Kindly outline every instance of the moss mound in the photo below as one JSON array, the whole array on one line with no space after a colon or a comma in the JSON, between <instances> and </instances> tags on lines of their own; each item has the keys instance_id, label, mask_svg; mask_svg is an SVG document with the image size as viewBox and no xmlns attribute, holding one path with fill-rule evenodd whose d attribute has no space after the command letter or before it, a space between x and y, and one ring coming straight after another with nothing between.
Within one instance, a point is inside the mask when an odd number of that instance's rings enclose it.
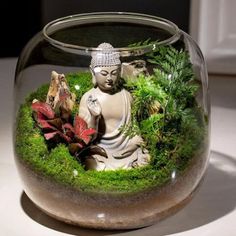
<instances>
[{"instance_id":1,"label":"moss mound","mask_svg":"<svg viewBox=\"0 0 236 236\"><path fill-rule=\"evenodd\" d=\"M48 87L48 84L40 88L29 96L21 107L18 114L16 145L16 152L18 156L30 165L34 170L39 172L46 176L49 176L61 183L70 185L84 191L99 192L122 192L126 193L144 190L155 186L160 186L169 180L170 174L173 170L180 169L178 170L185 169L180 166L184 165L175 161L176 157L169 160L165 158L171 154L169 153L157 153L158 149L150 150L151 153L157 155L153 160L151 164L145 167L128 170L106 171L101 172L95 171L85 171L84 169L73 156L70 155L67 146L61 144L50 151L48 149L43 136L40 130L36 125L32 117L31 101L35 98L41 100L45 100ZM194 135L195 134L190 132L192 137L186 137L185 140L180 140L181 138L176 135L175 137L170 137L170 139L179 139L182 143L181 149L177 151L181 154L176 153L185 164L187 164L186 158L191 158L199 145L198 142L196 148L196 141ZM83 73L68 75L67 78L72 89L77 84L84 88L90 89L91 85L83 82L86 81L90 81L89 74ZM79 99L83 93L79 94L77 93ZM155 159L160 160L155 164ZM198 128L198 131L203 129Z\"/></svg>"}]
</instances>

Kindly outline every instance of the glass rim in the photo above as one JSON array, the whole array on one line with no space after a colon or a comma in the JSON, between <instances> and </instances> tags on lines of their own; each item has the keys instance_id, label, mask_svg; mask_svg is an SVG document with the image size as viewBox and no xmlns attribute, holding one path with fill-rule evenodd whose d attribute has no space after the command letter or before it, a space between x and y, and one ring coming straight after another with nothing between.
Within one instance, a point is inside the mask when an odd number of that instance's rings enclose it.
<instances>
[{"instance_id":1,"label":"glass rim","mask_svg":"<svg viewBox=\"0 0 236 236\"><path fill-rule=\"evenodd\" d=\"M177 25L170 21L164 18L154 16L145 14L128 12L95 12L93 13L87 13L71 15L54 20L45 25L42 31L43 35L48 42L55 46L68 51L79 51L85 54L89 54L94 51L101 51L102 49L94 47L90 47L82 46L74 44L67 43L54 39L50 35L52 33L67 27L69 23L77 22L83 25L89 23L95 23L97 19L101 22L116 22L131 23L124 20L132 20L132 23L149 26L163 29L171 34L169 38L159 41L145 45L140 46L120 47L118 48L114 47L111 51L117 51L121 53L123 52L124 56L129 52L137 52L141 50L143 53L151 51L155 49L159 45L165 44L169 45L175 42L179 39L180 35L180 30ZM105 21L101 21L102 18Z\"/></svg>"}]
</instances>

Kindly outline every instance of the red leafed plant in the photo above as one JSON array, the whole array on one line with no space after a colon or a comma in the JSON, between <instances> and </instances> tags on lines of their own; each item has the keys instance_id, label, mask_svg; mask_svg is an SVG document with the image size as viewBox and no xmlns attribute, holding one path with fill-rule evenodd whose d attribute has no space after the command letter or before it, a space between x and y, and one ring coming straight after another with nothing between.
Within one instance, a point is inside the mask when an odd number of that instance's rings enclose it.
<instances>
[{"instance_id":1,"label":"red leafed plant","mask_svg":"<svg viewBox=\"0 0 236 236\"><path fill-rule=\"evenodd\" d=\"M34 112L34 116L37 123L40 128L41 128L45 138L47 140L53 139L54 142L58 142L62 140L62 141L69 144L69 149L72 154L74 154L88 145L92 139L92 137L96 132L96 130L88 127L86 122L80 117L77 114L74 119L73 126L69 121L57 116L49 104L37 101L32 103L32 109Z\"/></svg>"}]
</instances>

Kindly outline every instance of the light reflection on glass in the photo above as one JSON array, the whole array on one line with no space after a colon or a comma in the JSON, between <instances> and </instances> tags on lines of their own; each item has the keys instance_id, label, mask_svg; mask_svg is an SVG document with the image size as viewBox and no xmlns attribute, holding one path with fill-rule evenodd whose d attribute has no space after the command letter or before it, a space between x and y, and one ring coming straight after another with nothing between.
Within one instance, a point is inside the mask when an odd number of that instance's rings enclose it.
<instances>
[{"instance_id":1,"label":"light reflection on glass","mask_svg":"<svg viewBox=\"0 0 236 236\"><path fill-rule=\"evenodd\" d=\"M176 170L174 170L171 175L172 180L175 180L176 176Z\"/></svg>"},{"instance_id":2,"label":"light reflection on glass","mask_svg":"<svg viewBox=\"0 0 236 236\"><path fill-rule=\"evenodd\" d=\"M105 214L103 213L99 213L98 215L97 213L97 218L101 219L104 218L105 218Z\"/></svg>"},{"instance_id":3,"label":"light reflection on glass","mask_svg":"<svg viewBox=\"0 0 236 236\"><path fill-rule=\"evenodd\" d=\"M74 86L76 90L79 90L80 88L80 86L78 85L76 85Z\"/></svg>"}]
</instances>

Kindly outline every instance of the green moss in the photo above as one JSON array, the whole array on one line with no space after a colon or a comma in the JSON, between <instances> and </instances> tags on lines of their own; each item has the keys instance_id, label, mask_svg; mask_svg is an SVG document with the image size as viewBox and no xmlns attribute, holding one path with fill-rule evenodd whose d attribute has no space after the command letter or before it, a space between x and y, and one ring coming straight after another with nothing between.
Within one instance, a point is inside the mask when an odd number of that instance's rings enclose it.
<instances>
[{"instance_id":1,"label":"green moss","mask_svg":"<svg viewBox=\"0 0 236 236\"><path fill-rule=\"evenodd\" d=\"M72 92L76 95L77 101L80 101L81 98L85 92L86 92L93 87L92 80L92 78L91 73L87 72L80 72L79 75L75 73L69 73L66 77L67 80L71 91Z\"/></svg>"},{"instance_id":2,"label":"green moss","mask_svg":"<svg viewBox=\"0 0 236 236\"><path fill-rule=\"evenodd\" d=\"M74 116L77 112L79 108L79 102L84 93L93 87L91 73L85 72L80 72L79 75L75 73L70 73L66 75L66 78L71 91L73 93L76 95L76 102L73 109L72 113Z\"/></svg>"},{"instance_id":3,"label":"green moss","mask_svg":"<svg viewBox=\"0 0 236 236\"><path fill-rule=\"evenodd\" d=\"M132 109L133 127L136 125L136 131L131 127L126 127L127 134L132 133L140 132L144 139L152 157L151 164L144 167L127 170L105 171L85 171L83 167L69 152L67 146L61 144L49 151L41 132L36 126L32 116L31 103L34 98L43 101L46 99L48 85L44 85L28 96L25 103L20 107L17 120L16 141L16 152L18 156L35 170L63 184L72 186L86 192L132 193L155 187L161 186L170 180L171 172L174 170L182 171L186 169L190 160L199 153L204 142L205 130L206 125L202 111L193 103L190 105L178 95L179 101L179 105L171 104L168 84L161 79L159 83L156 82L155 77L160 76L161 71L156 71L155 76L147 80L140 77L139 86L133 87L129 84L125 84L134 97L134 105ZM91 76L89 72L77 73L66 75L71 91L76 94L78 104L82 95L92 87ZM142 116L139 120L135 120L136 114L140 109L145 109L146 102L149 103L157 99L160 101L166 112L152 116ZM183 88L182 91L187 90L186 94L191 98L190 94L194 90L189 88ZM173 96L177 96L177 90L172 90ZM74 113L79 108L77 104Z\"/></svg>"},{"instance_id":4,"label":"green moss","mask_svg":"<svg viewBox=\"0 0 236 236\"><path fill-rule=\"evenodd\" d=\"M38 128L35 127L35 124L32 118L32 113L31 109L29 105L25 104L26 105L22 105L19 111L18 118L17 130L16 135L16 151L18 154L19 152L22 157L27 157L30 161L34 162L38 162L38 158L42 159L42 158L48 154L48 151L46 146L44 142L44 139L40 132Z\"/></svg>"},{"instance_id":5,"label":"green moss","mask_svg":"<svg viewBox=\"0 0 236 236\"><path fill-rule=\"evenodd\" d=\"M33 99L37 98L40 101L46 101L47 93L49 88L49 84L46 84L37 89L37 91L31 93L26 99L26 103L32 104L30 103L34 100Z\"/></svg>"}]
</instances>

